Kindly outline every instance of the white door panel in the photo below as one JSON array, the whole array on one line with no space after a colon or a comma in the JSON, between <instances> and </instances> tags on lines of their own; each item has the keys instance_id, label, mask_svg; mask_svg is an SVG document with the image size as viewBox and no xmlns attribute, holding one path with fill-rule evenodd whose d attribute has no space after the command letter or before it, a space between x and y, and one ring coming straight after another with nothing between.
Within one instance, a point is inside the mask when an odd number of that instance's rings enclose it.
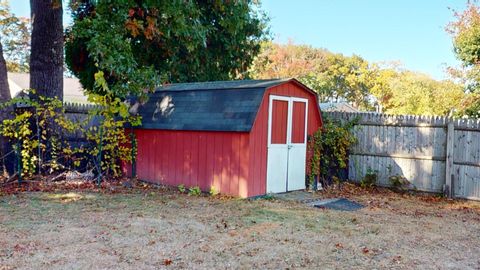
<instances>
[{"instance_id":1,"label":"white door panel","mask_svg":"<svg viewBox=\"0 0 480 270\"><path fill-rule=\"evenodd\" d=\"M305 99L271 95L269 101L269 114L267 164L267 193L275 193L305 189L305 177L306 155L306 131L307 123L308 101ZM272 143L272 105L274 100L281 101L288 101L287 130L285 143L280 144L276 143ZM305 134L305 138L302 143L292 143L292 122L293 106L294 102L305 102Z\"/></svg>"},{"instance_id":2,"label":"white door panel","mask_svg":"<svg viewBox=\"0 0 480 270\"><path fill-rule=\"evenodd\" d=\"M269 147L268 151L267 174L267 193L279 193L287 191L287 186L286 179L288 164L287 156L286 154L288 150L286 145L275 145Z\"/></svg>"},{"instance_id":3,"label":"white door panel","mask_svg":"<svg viewBox=\"0 0 480 270\"><path fill-rule=\"evenodd\" d=\"M288 188L287 186L288 191L298 190L305 189L305 178L306 156L306 149L305 145L290 145L288 156Z\"/></svg>"}]
</instances>

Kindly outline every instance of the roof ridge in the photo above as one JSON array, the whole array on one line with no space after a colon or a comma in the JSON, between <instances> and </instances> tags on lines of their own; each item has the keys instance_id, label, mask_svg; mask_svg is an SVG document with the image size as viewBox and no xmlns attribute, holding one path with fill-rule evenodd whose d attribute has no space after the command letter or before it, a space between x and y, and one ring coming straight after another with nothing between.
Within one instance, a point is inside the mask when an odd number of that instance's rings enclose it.
<instances>
[{"instance_id":1,"label":"roof ridge","mask_svg":"<svg viewBox=\"0 0 480 270\"><path fill-rule=\"evenodd\" d=\"M205 90L216 90L227 89L258 88L266 88L274 86L291 80L291 78L286 79L269 79L247 80L240 80L218 81L193 82L179 83L165 84L155 90L159 91L182 91Z\"/></svg>"}]
</instances>

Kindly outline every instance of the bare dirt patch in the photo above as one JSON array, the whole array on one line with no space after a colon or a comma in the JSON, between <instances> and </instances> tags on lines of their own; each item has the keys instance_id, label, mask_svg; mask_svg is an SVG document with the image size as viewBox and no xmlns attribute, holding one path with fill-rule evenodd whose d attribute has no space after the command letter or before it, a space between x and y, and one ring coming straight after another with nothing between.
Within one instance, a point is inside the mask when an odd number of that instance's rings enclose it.
<instances>
[{"instance_id":1,"label":"bare dirt patch","mask_svg":"<svg viewBox=\"0 0 480 270\"><path fill-rule=\"evenodd\" d=\"M377 268L410 269L480 269L480 202L452 201L430 196L403 195L383 190L366 191L352 186L345 189L322 193L322 197L342 196L364 204L366 208L356 212L342 212L311 208L299 203L274 200L246 200L189 196L166 190L134 190L117 194L76 190L11 194L0 196L0 269L136 269L185 268L205 269L218 268L313 268L332 269L345 268L354 269Z\"/></svg>"}]
</instances>

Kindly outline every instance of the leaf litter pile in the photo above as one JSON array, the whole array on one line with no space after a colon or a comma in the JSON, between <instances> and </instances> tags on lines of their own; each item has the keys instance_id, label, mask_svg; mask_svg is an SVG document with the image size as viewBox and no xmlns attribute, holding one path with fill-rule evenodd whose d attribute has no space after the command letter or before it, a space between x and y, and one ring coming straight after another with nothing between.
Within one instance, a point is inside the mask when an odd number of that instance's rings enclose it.
<instances>
[{"instance_id":1,"label":"leaf litter pile","mask_svg":"<svg viewBox=\"0 0 480 270\"><path fill-rule=\"evenodd\" d=\"M325 268L462 269L479 269L480 263L480 202L450 200L430 195L399 194L385 189L364 189L349 184L317 194L321 198L344 197L367 206L355 213L313 208L297 202L274 200L243 200L219 196L190 196L171 189L138 183L105 182L100 188L91 183L15 186L0 188L0 269L136 269L191 268L200 269L223 268L243 269L260 268Z\"/></svg>"}]
</instances>

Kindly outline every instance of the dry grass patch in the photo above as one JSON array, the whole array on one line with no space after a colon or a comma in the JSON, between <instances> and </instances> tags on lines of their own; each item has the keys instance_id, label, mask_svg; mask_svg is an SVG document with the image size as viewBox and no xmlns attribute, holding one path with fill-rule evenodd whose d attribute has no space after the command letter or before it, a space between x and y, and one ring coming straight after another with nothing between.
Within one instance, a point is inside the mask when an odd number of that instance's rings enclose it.
<instances>
[{"instance_id":1,"label":"dry grass patch","mask_svg":"<svg viewBox=\"0 0 480 270\"><path fill-rule=\"evenodd\" d=\"M258 200L254 201L222 198L188 196L166 191L134 191L123 194L104 194L97 192L24 193L0 197L0 265L5 269L87 269L92 268L111 269L206 268L331 268L373 268L480 269L480 205L474 202L456 201L391 193L359 190L350 193L344 190L341 195L362 203L368 207L357 212L341 212L310 208L298 203L272 200ZM323 196L335 196L332 192Z\"/></svg>"}]
</instances>

